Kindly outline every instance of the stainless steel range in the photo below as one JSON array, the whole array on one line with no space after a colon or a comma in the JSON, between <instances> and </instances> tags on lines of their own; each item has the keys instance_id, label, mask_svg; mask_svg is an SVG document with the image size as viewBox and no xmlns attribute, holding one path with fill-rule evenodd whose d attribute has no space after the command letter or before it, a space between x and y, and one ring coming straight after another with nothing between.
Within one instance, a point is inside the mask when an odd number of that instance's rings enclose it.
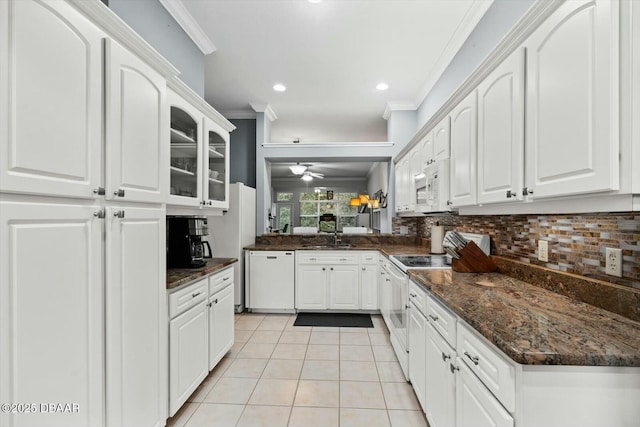
<instances>
[{"instance_id":1,"label":"stainless steel range","mask_svg":"<svg viewBox=\"0 0 640 427\"><path fill-rule=\"evenodd\" d=\"M445 255L398 255L390 257L391 261L405 273L408 269L451 269L451 256Z\"/></svg>"}]
</instances>

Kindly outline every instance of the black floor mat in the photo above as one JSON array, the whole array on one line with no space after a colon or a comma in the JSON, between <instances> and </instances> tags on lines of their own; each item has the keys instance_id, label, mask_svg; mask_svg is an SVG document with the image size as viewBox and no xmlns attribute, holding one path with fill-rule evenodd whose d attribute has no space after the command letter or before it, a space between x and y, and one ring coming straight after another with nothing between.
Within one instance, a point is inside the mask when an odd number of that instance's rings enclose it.
<instances>
[{"instance_id":1,"label":"black floor mat","mask_svg":"<svg viewBox=\"0 0 640 427\"><path fill-rule=\"evenodd\" d=\"M328 327L350 327L373 328L373 323L369 314L353 314L331 313L299 313L294 323L294 326L305 326Z\"/></svg>"}]
</instances>

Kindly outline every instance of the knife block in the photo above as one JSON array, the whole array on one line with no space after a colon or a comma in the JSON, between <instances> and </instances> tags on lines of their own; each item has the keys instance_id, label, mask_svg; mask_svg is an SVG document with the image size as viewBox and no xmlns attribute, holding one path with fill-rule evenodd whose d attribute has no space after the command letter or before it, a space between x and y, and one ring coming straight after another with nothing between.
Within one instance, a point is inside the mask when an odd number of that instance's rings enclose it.
<instances>
[{"instance_id":1,"label":"knife block","mask_svg":"<svg viewBox=\"0 0 640 427\"><path fill-rule=\"evenodd\" d=\"M462 249L456 250L460 256L460 259L452 259L452 267L453 271L467 273L483 273L492 272L497 270L497 266L494 261L481 250L473 241L469 241Z\"/></svg>"}]
</instances>

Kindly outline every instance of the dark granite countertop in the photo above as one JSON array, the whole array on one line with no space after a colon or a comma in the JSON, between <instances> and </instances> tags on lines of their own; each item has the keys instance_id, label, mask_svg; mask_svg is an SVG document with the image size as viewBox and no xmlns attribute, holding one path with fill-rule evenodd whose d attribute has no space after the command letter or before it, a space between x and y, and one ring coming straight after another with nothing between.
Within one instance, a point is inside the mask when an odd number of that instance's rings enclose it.
<instances>
[{"instance_id":1,"label":"dark granite countertop","mask_svg":"<svg viewBox=\"0 0 640 427\"><path fill-rule=\"evenodd\" d=\"M348 246L331 246L307 244L284 243L280 244L257 244L245 247L244 250L263 251L284 251L307 250L325 250L329 251L336 250L373 250L380 251L388 256L393 255L407 254L418 255L425 255L429 253L429 247L417 245L389 244L382 245L374 243L370 244L351 244Z\"/></svg>"},{"instance_id":2,"label":"dark granite countertop","mask_svg":"<svg viewBox=\"0 0 640 427\"><path fill-rule=\"evenodd\" d=\"M166 289L170 290L213 273L239 261L237 258L213 258L207 260L207 264L203 267L199 268L173 268L167 269L166 282Z\"/></svg>"},{"instance_id":3,"label":"dark granite countertop","mask_svg":"<svg viewBox=\"0 0 640 427\"><path fill-rule=\"evenodd\" d=\"M460 317L517 363L535 365L631 366L640 368L640 323L609 311L581 302L499 273L459 273L448 270L409 270L410 278L423 286Z\"/></svg>"}]
</instances>

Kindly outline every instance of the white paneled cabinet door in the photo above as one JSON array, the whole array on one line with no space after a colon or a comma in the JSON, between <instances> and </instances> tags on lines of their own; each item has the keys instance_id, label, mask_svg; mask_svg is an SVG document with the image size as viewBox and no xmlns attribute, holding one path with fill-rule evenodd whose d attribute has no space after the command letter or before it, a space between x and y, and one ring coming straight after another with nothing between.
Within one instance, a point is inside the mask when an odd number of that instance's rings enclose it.
<instances>
[{"instance_id":1,"label":"white paneled cabinet door","mask_svg":"<svg viewBox=\"0 0 640 427\"><path fill-rule=\"evenodd\" d=\"M456 373L456 427L514 427L514 421L510 414L504 409L498 401L475 376L462 360L458 359L455 365L460 368Z\"/></svg>"},{"instance_id":2,"label":"white paneled cabinet door","mask_svg":"<svg viewBox=\"0 0 640 427\"><path fill-rule=\"evenodd\" d=\"M439 334L428 321L426 325L426 379L427 377L425 397L427 418L431 427L447 427L456 425L455 414L455 397L455 376L451 367L455 363L456 353Z\"/></svg>"},{"instance_id":3,"label":"white paneled cabinet door","mask_svg":"<svg viewBox=\"0 0 640 427\"><path fill-rule=\"evenodd\" d=\"M404 178L403 174L404 170L402 159L395 164L395 208L396 212L403 212L404 190Z\"/></svg>"},{"instance_id":4,"label":"white paneled cabinet door","mask_svg":"<svg viewBox=\"0 0 640 427\"><path fill-rule=\"evenodd\" d=\"M377 265L365 265L361 267L360 282L360 287L361 291L360 296L360 308L363 310L378 310L379 307L378 302L378 283L380 275Z\"/></svg>"},{"instance_id":5,"label":"white paneled cabinet door","mask_svg":"<svg viewBox=\"0 0 640 427\"><path fill-rule=\"evenodd\" d=\"M450 112L451 122L450 138L451 146L450 183L451 187L450 194L453 207L474 205L476 201L476 143L477 139L476 116L476 91L474 90Z\"/></svg>"},{"instance_id":6,"label":"white paneled cabinet door","mask_svg":"<svg viewBox=\"0 0 640 427\"><path fill-rule=\"evenodd\" d=\"M327 283L328 279L327 270L328 266L310 265L299 265L296 280L296 309L319 309L323 310L327 308Z\"/></svg>"},{"instance_id":7,"label":"white paneled cabinet door","mask_svg":"<svg viewBox=\"0 0 640 427\"><path fill-rule=\"evenodd\" d=\"M165 264L165 214L163 209L120 207L107 209L106 308L106 346L107 426L163 426L166 420L167 408L167 308L165 282L166 269Z\"/></svg>"},{"instance_id":8,"label":"white paneled cabinet door","mask_svg":"<svg viewBox=\"0 0 640 427\"><path fill-rule=\"evenodd\" d=\"M209 371L208 344L208 311L207 302L203 301L179 316L171 320L169 328L170 352L170 366L169 415L173 416L207 375Z\"/></svg>"},{"instance_id":9,"label":"white paneled cabinet door","mask_svg":"<svg viewBox=\"0 0 640 427\"><path fill-rule=\"evenodd\" d=\"M102 117L102 33L71 6L63 2L50 2L30 0L0 1L0 191L86 198L96 197L93 192L100 184Z\"/></svg>"},{"instance_id":10,"label":"white paneled cabinet door","mask_svg":"<svg viewBox=\"0 0 640 427\"><path fill-rule=\"evenodd\" d=\"M478 87L478 169L477 173L478 193L478 203L518 201L523 199L522 191L524 176L524 49L519 49L512 54L493 71Z\"/></svg>"},{"instance_id":11,"label":"white paneled cabinet door","mask_svg":"<svg viewBox=\"0 0 640 427\"><path fill-rule=\"evenodd\" d=\"M212 370L230 349L234 342L234 286L232 282L230 285L213 295L209 301L209 370Z\"/></svg>"},{"instance_id":12,"label":"white paneled cabinet door","mask_svg":"<svg viewBox=\"0 0 640 427\"><path fill-rule=\"evenodd\" d=\"M164 202L167 185L168 142L167 125L169 112L166 103L166 82L164 78L136 56L112 40L105 40L106 60L105 90L106 98L106 149L106 195L107 199L149 202Z\"/></svg>"},{"instance_id":13,"label":"white paneled cabinet door","mask_svg":"<svg viewBox=\"0 0 640 427\"><path fill-rule=\"evenodd\" d=\"M409 316L409 378L422 409L425 410L426 374L426 318L416 307L413 303L410 303Z\"/></svg>"},{"instance_id":14,"label":"white paneled cabinet door","mask_svg":"<svg viewBox=\"0 0 640 427\"><path fill-rule=\"evenodd\" d=\"M433 130L433 160L436 161L450 158L450 117L446 116Z\"/></svg>"},{"instance_id":15,"label":"white paneled cabinet door","mask_svg":"<svg viewBox=\"0 0 640 427\"><path fill-rule=\"evenodd\" d=\"M614 190L619 188L618 107L619 92L618 75L618 2L608 0L567 1L533 33L525 44L527 48L527 149L526 153L527 171L526 185L534 198L546 197Z\"/></svg>"},{"instance_id":16,"label":"white paneled cabinet door","mask_svg":"<svg viewBox=\"0 0 640 427\"><path fill-rule=\"evenodd\" d=\"M422 162L422 171L427 166L433 162L433 153L434 149L433 138L433 132L429 132L428 134L424 136L423 140L419 143L420 151L420 155Z\"/></svg>"},{"instance_id":17,"label":"white paneled cabinet door","mask_svg":"<svg viewBox=\"0 0 640 427\"><path fill-rule=\"evenodd\" d=\"M329 308L334 309L344 309L359 310L359 267L356 265L336 265L328 267L330 288L329 292L330 296L330 303Z\"/></svg>"},{"instance_id":18,"label":"white paneled cabinet door","mask_svg":"<svg viewBox=\"0 0 640 427\"><path fill-rule=\"evenodd\" d=\"M101 209L96 206L0 202L0 367L0 402L10 404L38 404L34 413L0 413L0 425L15 427L37 426L64 427L102 426L104 414L104 328L102 262L102 239L103 220L93 215ZM40 403L70 404L70 411L65 413L53 413L41 410Z\"/></svg>"}]
</instances>

